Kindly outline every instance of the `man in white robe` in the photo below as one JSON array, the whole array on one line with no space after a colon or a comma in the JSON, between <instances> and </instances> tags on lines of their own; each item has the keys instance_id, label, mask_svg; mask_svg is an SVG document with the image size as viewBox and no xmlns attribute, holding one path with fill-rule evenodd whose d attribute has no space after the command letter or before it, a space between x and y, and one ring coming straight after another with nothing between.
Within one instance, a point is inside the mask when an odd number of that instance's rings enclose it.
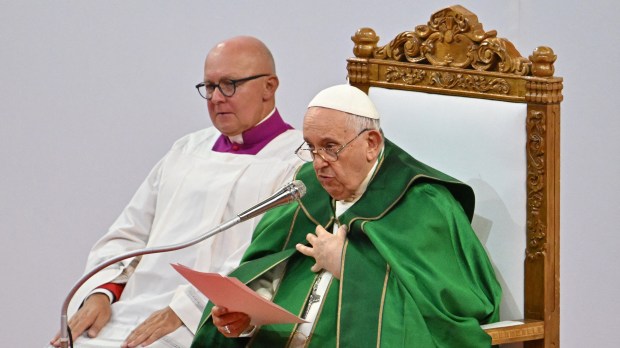
<instances>
[{"instance_id":1,"label":"man in white robe","mask_svg":"<svg viewBox=\"0 0 620 348\"><path fill-rule=\"evenodd\" d=\"M264 199L290 180L299 163L293 149L302 141L301 133L284 122L275 107L275 92L279 84L272 55L262 42L252 37L236 37L217 44L206 56L204 82L196 86L205 100L214 126L188 135L178 140L153 169L123 212L109 230L94 246L88 258L87 271L102 262L126 252L147 247L170 245L187 241L201 235ZM169 263L180 263L204 272L227 273L236 267L250 240L260 216L237 225L198 244L178 251L147 255L126 260L103 270L86 282L75 295L69 307L69 323L76 347L189 347L207 300L202 294L186 283ZM60 345L58 334L51 342L55 347Z\"/></svg>"}]
</instances>

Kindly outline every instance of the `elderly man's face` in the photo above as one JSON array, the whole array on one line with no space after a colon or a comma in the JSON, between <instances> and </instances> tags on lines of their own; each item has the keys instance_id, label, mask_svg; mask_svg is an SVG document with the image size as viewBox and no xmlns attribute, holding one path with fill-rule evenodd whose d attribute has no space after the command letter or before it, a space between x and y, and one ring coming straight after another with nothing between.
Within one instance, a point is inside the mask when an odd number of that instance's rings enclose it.
<instances>
[{"instance_id":1,"label":"elderly man's face","mask_svg":"<svg viewBox=\"0 0 620 348\"><path fill-rule=\"evenodd\" d=\"M259 123L271 110L264 110L268 107L265 100L273 97L278 83L276 75L270 75L243 82L237 84L235 94L229 97L225 96L216 88L211 99L207 103L210 117L215 127L224 134L230 136L237 135ZM235 80L261 74L274 74L266 57L256 54L255 45L234 41L218 46L209 53L205 62L204 79L205 83L217 84L224 80Z\"/></svg>"},{"instance_id":2,"label":"elderly man's face","mask_svg":"<svg viewBox=\"0 0 620 348\"><path fill-rule=\"evenodd\" d=\"M380 134L376 131L362 133L356 138L358 131L347 124L347 114L336 110L319 107L310 107L307 112L304 119L303 130L304 139L311 149L326 148L338 148L353 139L338 155L337 161L333 162L326 161L316 154L313 164L318 180L326 191L336 200L352 200L374 164L379 152L379 148L376 137Z\"/></svg>"}]
</instances>

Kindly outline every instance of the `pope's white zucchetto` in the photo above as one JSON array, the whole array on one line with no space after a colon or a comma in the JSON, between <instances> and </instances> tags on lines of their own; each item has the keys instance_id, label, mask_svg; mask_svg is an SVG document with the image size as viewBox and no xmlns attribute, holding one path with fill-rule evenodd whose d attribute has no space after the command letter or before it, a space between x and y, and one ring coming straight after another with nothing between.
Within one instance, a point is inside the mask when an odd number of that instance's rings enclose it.
<instances>
[{"instance_id":1,"label":"pope's white zucchetto","mask_svg":"<svg viewBox=\"0 0 620 348\"><path fill-rule=\"evenodd\" d=\"M318 93L311 101L307 107L322 107L337 110L356 115L373 119L380 119L379 114L376 109L374 104L364 92L357 88L348 84L338 85L327 88Z\"/></svg>"}]
</instances>

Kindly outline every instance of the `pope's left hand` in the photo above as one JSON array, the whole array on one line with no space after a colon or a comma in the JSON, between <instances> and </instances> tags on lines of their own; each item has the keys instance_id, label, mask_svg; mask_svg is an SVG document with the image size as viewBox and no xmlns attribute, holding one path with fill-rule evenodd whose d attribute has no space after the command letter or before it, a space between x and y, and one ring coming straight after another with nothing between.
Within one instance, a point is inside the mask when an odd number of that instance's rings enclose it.
<instances>
[{"instance_id":1,"label":"pope's left hand","mask_svg":"<svg viewBox=\"0 0 620 348\"><path fill-rule=\"evenodd\" d=\"M316 263L310 268L314 272L318 272L323 269L327 270L331 273L338 279L340 278L341 263L343 247L346 239L347 229L346 225L341 225L335 234L326 231L322 226L318 225L315 231L316 234L309 233L306 238L311 246L306 246L302 244L297 244L296 249L303 254L314 258Z\"/></svg>"}]
</instances>

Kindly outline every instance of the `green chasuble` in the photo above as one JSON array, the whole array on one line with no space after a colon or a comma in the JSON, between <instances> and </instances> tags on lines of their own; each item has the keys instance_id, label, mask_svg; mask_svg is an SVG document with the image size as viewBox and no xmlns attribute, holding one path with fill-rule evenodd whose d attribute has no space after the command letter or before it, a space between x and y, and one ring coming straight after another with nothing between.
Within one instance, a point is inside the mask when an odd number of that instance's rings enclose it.
<instances>
[{"instance_id":1,"label":"green chasuble","mask_svg":"<svg viewBox=\"0 0 620 348\"><path fill-rule=\"evenodd\" d=\"M285 262L285 273L272 300L296 315L302 315L317 274L309 271L315 260L296 251L295 243L306 243L306 233L313 233L318 223L330 231L335 221L350 227L343 253L341 274L331 282L307 343L307 347L438 347L471 348L490 347L492 341L479 325L498 321L501 290L488 257L470 225L474 207L474 197L471 188L444 174L416 160L386 139L384 154L366 191L358 201L339 217L334 216L334 202L317 180L311 163L302 166L295 177L307 186L307 193L300 201L271 210L261 220L240 266L230 274L248 284L282 262ZM295 324L266 325L258 328L250 338L225 338L212 324L209 305L205 311L193 343L192 347L287 347L296 328Z\"/></svg>"}]
</instances>

